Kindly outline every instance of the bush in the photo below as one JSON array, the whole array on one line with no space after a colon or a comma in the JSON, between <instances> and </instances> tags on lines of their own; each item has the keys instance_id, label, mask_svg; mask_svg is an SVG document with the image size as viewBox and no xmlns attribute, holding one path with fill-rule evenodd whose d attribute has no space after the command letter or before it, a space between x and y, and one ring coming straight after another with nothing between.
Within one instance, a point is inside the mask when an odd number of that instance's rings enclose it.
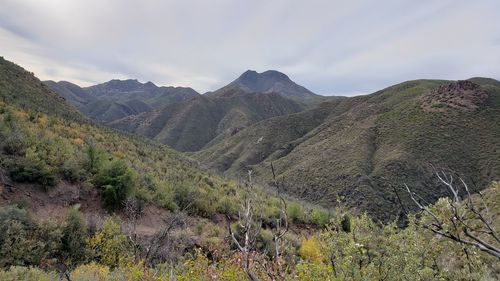
<instances>
[{"instance_id":1,"label":"bush","mask_svg":"<svg viewBox=\"0 0 500 281\"><path fill-rule=\"evenodd\" d=\"M174 198L176 205L180 207L179 208L184 210L185 209L190 208L193 203L196 197L196 193L194 189L191 185L184 183L177 186L176 187L174 191Z\"/></svg>"},{"instance_id":2,"label":"bush","mask_svg":"<svg viewBox=\"0 0 500 281\"><path fill-rule=\"evenodd\" d=\"M14 265L25 265L30 253L29 245L27 239L27 235L26 226L20 222L15 220L11 220L6 222L5 229L6 230L3 235L3 239L2 244L0 250L0 267L6 267Z\"/></svg>"},{"instance_id":3,"label":"bush","mask_svg":"<svg viewBox=\"0 0 500 281\"><path fill-rule=\"evenodd\" d=\"M110 162L102 168L96 176L94 181L95 185L103 190L102 195L105 204L109 209L114 210L122 207L125 199L127 198L136 187L138 178L136 172L129 168L123 160L115 160Z\"/></svg>"},{"instance_id":4,"label":"bush","mask_svg":"<svg viewBox=\"0 0 500 281\"><path fill-rule=\"evenodd\" d=\"M46 280L57 281L62 280L57 272L47 272L42 270L38 268L18 266L12 266L6 271L0 271L0 280L14 280L35 281Z\"/></svg>"},{"instance_id":5,"label":"bush","mask_svg":"<svg viewBox=\"0 0 500 281\"><path fill-rule=\"evenodd\" d=\"M74 265L84 261L86 257L85 238L86 240L87 229L86 225L80 213L76 208L72 208L68 214L65 221L62 234L62 255L69 264Z\"/></svg>"},{"instance_id":6,"label":"bush","mask_svg":"<svg viewBox=\"0 0 500 281\"><path fill-rule=\"evenodd\" d=\"M316 208L314 208L311 213L311 222L317 226L319 227L323 227L329 223L329 215L327 211L322 209Z\"/></svg>"},{"instance_id":7,"label":"bush","mask_svg":"<svg viewBox=\"0 0 500 281\"><path fill-rule=\"evenodd\" d=\"M303 240L299 251L300 256L305 259L313 262L320 263L322 259L322 255L320 247L320 244L317 238L313 237L312 238Z\"/></svg>"},{"instance_id":8,"label":"bush","mask_svg":"<svg viewBox=\"0 0 500 281\"><path fill-rule=\"evenodd\" d=\"M28 146L27 136L24 133L20 132L14 132L9 135L3 142L3 150L6 154L11 155L23 155L25 151L25 150Z\"/></svg>"},{"instance_id":9,"label":"bush","mask_svg":"<svg viewBox=\"0 0 500 281\"><path fill-rule=\"evenodd\" d=\"M292 202L288 205L287 209L287 213L290 220L294 223L305 223L304 209L303 208L300 204L293 202Z\"/></svg>"},{"instance_id":10,"label":"bush","mask_svg":"<svg viewBox=\"0 0 500 281\"><path fill-rule=\"evenodd\" d=\"M39 161L35 162L31 162L25 159L23 159L13 163L9 168L11 179L18 182L22 182L39 183L46 189L54 186L57 182L57 174L55 170L44 163Z\"/></svg>"},{"instance_id":11,"label":"bush","mask_svg":"<svg viewBox=\"0 0 500 281\"><path fill-rule=\"evenodd\" d=\"M112 267L118 266L119 262L129 259L132 255L131 247L126 236L122 232L119 224L111 218L107 218L101 230L88 240L88 245L93 258L101 264Z\"/></svg>"},{"instance_id":12,"label":"bush","mask_svg":"<svg viewBox=\"0 0 500 281\"><path fill-rule=\"evenodd\" d=\"M63 177L68 181L73 183L80 182L85 180L87 176L86 172L78 161L72 158L67 160L63 163L63 164L60 170Z\"/></svg>"}]
</instances>

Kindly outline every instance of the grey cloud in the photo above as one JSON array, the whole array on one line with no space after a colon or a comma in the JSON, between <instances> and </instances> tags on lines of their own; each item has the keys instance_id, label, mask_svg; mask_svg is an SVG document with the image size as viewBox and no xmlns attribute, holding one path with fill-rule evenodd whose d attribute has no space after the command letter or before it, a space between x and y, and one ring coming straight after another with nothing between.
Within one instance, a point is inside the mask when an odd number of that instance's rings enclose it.
<instances>
[{"instance_id":1,"label":"grey cloud","mask_svg":"<svg viewBox=\"0 0 500 281\"><path fill-rule=\"evenodd\" d=\"M42 79L68 80L86 85L116 78L134 78L162 85L190 86L201 92L213 90L229 82L246 69L266 70L275 69L287 73L298 83L320 94L352 94L368 93L401 81L422 78L460 79L479 75L500 78L499 16L500 1L490 0L424 1L268 1L264 0L248 1L158 1L81 0L67 1L46 0L30 1L0 0L2 8L0 12L0 54L32 70Z\"/></svg>"}]
</instances>

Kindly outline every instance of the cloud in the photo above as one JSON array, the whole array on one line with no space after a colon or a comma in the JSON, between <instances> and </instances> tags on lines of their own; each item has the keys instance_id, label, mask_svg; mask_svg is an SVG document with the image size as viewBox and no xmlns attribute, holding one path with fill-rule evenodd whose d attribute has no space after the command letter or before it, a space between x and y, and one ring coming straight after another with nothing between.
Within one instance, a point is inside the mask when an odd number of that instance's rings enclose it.
<instances>
[{"instance_id":1,"label":"cloud","mask_svg":"<svg viewBox=\"0 0 500 281\"><path fill-rule=\"evenodd\" d=\"M406 80L424 78L462 79L474 76L500 77L500 17L496 16L500 8L500 2L495 0L473 1L308 1L263 0L245 1L216 0L212 1L165 1L81 0L67 1L45 0L1 0L0 19L0 54L34 72L42 79L67 80L86 86L116 78L136 78L142 81L151 81L161 85L190 86L201 92L217 89L235 78L246 69L266 70L273 69L283 71L298 83L320 94L352 94L366 93Z\"/></svg>"}]
</instances>

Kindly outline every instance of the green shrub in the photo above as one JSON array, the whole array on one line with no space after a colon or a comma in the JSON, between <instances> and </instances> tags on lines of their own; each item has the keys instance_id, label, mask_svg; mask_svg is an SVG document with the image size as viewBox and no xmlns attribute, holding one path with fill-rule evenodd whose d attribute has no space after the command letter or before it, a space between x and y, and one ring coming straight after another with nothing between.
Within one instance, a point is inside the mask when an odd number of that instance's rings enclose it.
<instances>
[{"instance_id":1,"label":"green shrub","mask_svg":"<svg viewBox=\"0 0 500 281\"><path fill-rule=\"evenodd\" d=\"M311 222L317 226L320 227L322 227L328 224L330 219L329 216L328 212L326 210L318 208L314 208L311 212Z\"/></svg>"},{"instance_id":2,"label":"green shrub","mask_svg":"<svg viewBox=\"0 0 500 281\"><path fill-rule=\"evenodd\" d=\"M30 267L16 266L12 266L6 271L0 271L0 280L12 280L35 281L46 280L57 281L62 280L57 272L47 272L42 270L38 268Z\"/></svg>"},{"instance_id":3,"label":"green shrub","mask_svg":"<svg viewBox=\"0 0 500 281\"><path fill-rule=\"evenodd\" d=\"M42 185L46 189L47 189L53 186L57 183L57 174L55 170L51 167L40 161L32 162L26 159L21 159L11 164L9 169L12 180L19 182L23 182L38 183Z\"/></svg>"},{"instance_id":4,"label":"green shrub","mask_svg":"<svg viewBox=\"0 0 500 281\"><path fill-rule=\"evenodd\" d=\"M103 164L105 160L105 152L99 149L92 145L89 145L86 151L87 158L86 167L87 171L93 174L97 172Z\"/></svg>"},{"instance_id":5,"label":"green shrub","mask_svg":"<svg viewBox=\"0 0 500 281\"><path fill-rule=\"evenodd\" d=\"M182 183L184 184L177 185L174 191L174 198L176 205L180 207L179 208L184 210L189 208L192 207L194 201L196 196L196 192L192 186L186 183Z\"/></svg>"},{"instance_id":6,"label":"green shrub","mask_svg":"<svg viewBox=\"0 0 500 281\"><path fill-rule=\"evenodd\" d=\"M102 189L102 197L106 207L112 210L122 207L124 201L134 190L137 185L137 179L138 177L135 171L128 167L126 163L122 160L113 160L115 161L108 162L98 173L95 178L94 182L96 186Z\"/></svg>"},{"instance_id":7,"label":"green shrub","mask_svg":"<svg viewBox=\"0 0 500 281\"><path fill-rule=\"evenodd\" d=\"M60 171L63 177L68 181L74 183L83 181L87 178L87 174L80 163L76 160L72 158L69 159L65 161L60 169Z\"/></svg>"},{"instance_id":8,"label":"green shrub","mask_svg":"<svg viewBox=\"0 0 500 281\"><path fill-rule=\"evenodd\" d=\"M75 265L85 260L87 252L85 247L86 243L85 241L87 232L87 228L85 223L80 213L76 208L72 208L68 214L65 221L62 234L62 255L68 264Z\"/></svg>"},{"instance_id":9,"label":"green shrub","mask_svg":"<svg viewBox=\"0 0 500 281\"><path fill-rule=\"evenodd\" d=\"M305 215L304 208L298 203L292 202L288 204L287 209L287 214L290 220L295 223L305 223Z\"/></svg>"},{"instance_id":10,"label":"green shrub","mask_svg":"<svg viewBox=\"0 0 500 281\"><path fill-rule=\"evenodd\" d=\"M20 132L14 132L10 134L9 134L7 138L3 141L3 150L6 154L11 155L24 155L25 150L28 146L28 142L27 137L24 133Z\"/></svg>"},{"instance_id":11,"label":"green shrub","mask_svg":"<svg viewBox=\"0 0 500 281\"><path fill-rule=\"evenodd\" d=\"M25 265L28 258L30 254L29 244L27 240L27 230L25 225L20 222L16 220L10 220L5 223L4 227L5 231L3 234L2 244L0 248L0 267L6 267L14 265Z\"/></svg>"},{"instance_id":12,"label":"green shrub","mask_svg":"<svg viewBox=\"0 0 500 281\"><path fill-rule=\"evenodd\" d=\"M132 248L126 235L122 233L119 223L114 220L113 218L109 217L105 221L101 230L88 240L88 244L92 257L101 264L113 267L117 266L120 262L129 259L133 254Z\"/></svg>"}]
</instances>

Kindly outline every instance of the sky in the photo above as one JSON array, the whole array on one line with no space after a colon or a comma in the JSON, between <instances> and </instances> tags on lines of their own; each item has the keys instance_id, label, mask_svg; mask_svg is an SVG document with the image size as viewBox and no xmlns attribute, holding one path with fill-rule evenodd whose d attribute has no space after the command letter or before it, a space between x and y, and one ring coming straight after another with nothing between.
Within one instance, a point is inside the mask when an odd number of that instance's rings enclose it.
<instances>
[{"instance_id":1,"label":"sky","mask_svg":"<svg viewBox=\"0 0 500 281\"><path fill-rule=\"evenodd\" d=\"M260 72L271 69L286 73L292 80L316 93L324 95L349 95L366 94L403 81L424 78L457 80L478 76L500 79L500 0L494 0L388 0L352 1L236 0L167 1L153 0L0 0L0 55L35 73L42 80L65 80L84 86L100 83L113 79L137 79L143 82L151 81L158 85L191 87L201 93L218 89L236 78L248 68Z\"/></svg>"}]
</instances>

